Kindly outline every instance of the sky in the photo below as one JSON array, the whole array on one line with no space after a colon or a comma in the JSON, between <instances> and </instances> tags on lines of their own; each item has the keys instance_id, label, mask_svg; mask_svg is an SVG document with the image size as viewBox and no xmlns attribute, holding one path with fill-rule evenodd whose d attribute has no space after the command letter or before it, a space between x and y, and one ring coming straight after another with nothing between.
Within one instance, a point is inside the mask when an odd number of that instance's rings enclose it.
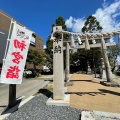
<instances>
[{"instance_id":1,"label":"sky","mask_svg":"<svg viewBox=\"0 0 120 120\"><path fill-rule=\"evenodd\" d=\"M54 24L56 19L60 16L62 16L64 18L67 28L73 32L75 32L80 33L86 19L89 15L94 15L100 23L100 24L103 28L103 31L117 30L119 29L120 31L120 0L58 0L19 0L21 1L15 0L1 0L0 3L0 9L4 11L14 18L15 19L30 29L43 38L44 42L44 46L46 46L46 41L48 37L51 33L52 28L52 24Z\"/></svg>"}]
</instances>

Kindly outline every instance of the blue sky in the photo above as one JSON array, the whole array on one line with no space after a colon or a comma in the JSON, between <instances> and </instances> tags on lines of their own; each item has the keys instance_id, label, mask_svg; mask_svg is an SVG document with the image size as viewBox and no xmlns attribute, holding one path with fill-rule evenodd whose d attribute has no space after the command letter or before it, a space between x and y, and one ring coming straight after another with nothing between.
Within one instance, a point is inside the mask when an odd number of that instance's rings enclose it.
<instances>
[{"instance_id":1,"label":"blue sky","mask_svg":"<svg viewBox=\"0 0 120 120\"><path fill-rule=\"evenodd\" d=\"M50 35L52 29L51 25L55 23L56 18L58 18L58 16L61 16L65 19L67 27L73 31L74 32L80 32L80 31L84 24L86 18L90 15L95 15L98 20L103 27L105 32L106 31L120 29L120 0L58 0L19 0L21 1L15 0L1 0L0 3L0 9L1 9L6 12L10 15L15 19L36 33L44 39L44 44L46 44L46 40L49 35Z\"/></svg>"}]
</instances>

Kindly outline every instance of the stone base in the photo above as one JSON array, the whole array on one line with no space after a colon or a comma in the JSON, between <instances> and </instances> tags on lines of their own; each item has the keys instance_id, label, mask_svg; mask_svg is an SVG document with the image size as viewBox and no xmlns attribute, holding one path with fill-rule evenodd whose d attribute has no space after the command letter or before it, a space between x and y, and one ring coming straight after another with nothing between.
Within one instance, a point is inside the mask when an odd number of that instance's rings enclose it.
<instances>
[{"instance_id":1,"label":"stone base","mask_svg":"<svg viewBox=\"0 0 120 120\"><path fill-rule=\"evenodd\" d=\"M65 86L73 86L73 82L71 81L67 82L65 82Z\"/></svg>"},{"instance_id":2,"label":"stone base","mask_svg":"<svg viewBox=\"0 0 120 120\"><path fill-rule=\"evenodd\" d=\"M107 86L114 87L120 87L120 85L119 84L114 82L110 82L100 81L100 84Z\"/></svg>"},{"instance_id":3,"label":"stone base","mask_svg":"<svg viewBox=\"0 0 120 120\"><path fill-rule=\"evenodd\" d=\"M64 95L64 99L62 100L54 100L53 98L49 98L46 103L46 105L50 105L61 106L69 106L70 100L70 95Z\"/></svg>"},{"instance_id":4,"label":"stone base","mask_svg":"<svg viewBox=\"0 0 120 120\"><path fill-rule=\"evenodd\" d=\"M91 111L82 111L81 114L81 120L95 120L95 116L93 112Z\"/></svg>"},{"instance_id":5,"label":"stone base","mask_svg":"<svg viewBox=\"0 0 120 120\"><path fill-rule=\"evenodd\" d=\"M103 71L102 78L105 82L107 78L106 79L106 74L104 69Z\"/></svg>"}]
</instances>

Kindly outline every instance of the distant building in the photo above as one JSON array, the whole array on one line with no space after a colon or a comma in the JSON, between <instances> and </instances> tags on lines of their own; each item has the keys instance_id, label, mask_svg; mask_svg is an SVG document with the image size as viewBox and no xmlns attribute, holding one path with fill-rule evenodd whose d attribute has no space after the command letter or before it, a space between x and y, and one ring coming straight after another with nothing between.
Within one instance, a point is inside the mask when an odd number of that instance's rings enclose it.
<instances>
[{"instance_id":1,"label":"distant building","mask_svg":"<svg viewBox=\"0 0 120 120\"><path fill-rule=\"evenodd\" d=\"M3 60L6 46L8 35L9 30L12 17L6 13L4 11L0 10L0 47L1 45L0 52L0 69L2 66ZM43 39L35 33L32 35L32 40L31 40L29 49L40 51L43 51ZM26 66L24 67L28 68L26 69L33 68L33 65L31 64L26 63ZM15 20L19 25L23 26L25 25L23 25L19 22L13 18L13 20ZM30 28L28 28L25 26L28 30ZM39 68L39 66L36 67Z\"/></svg>"}]
</instances>

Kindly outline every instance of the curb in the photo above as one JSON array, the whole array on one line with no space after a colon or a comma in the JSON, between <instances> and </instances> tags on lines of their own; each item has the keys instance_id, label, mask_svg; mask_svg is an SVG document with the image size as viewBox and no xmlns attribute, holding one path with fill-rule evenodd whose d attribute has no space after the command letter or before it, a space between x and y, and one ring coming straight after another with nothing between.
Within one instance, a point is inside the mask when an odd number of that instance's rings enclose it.
<instances>
[{"instance_id":1,"label":"curb","mask_svg":"<svg viewBox=\"0 0 120 120\"><path fill-rule=\"evenodd\" d=\"M110 119L108 120L112 119L116 120L120 120L120 114L118 113L102 112L103 111L82 111L81 114L81 120L98 120L99 119L100 120L105 119L103 120L108 119L106 120Z\"/></svg>"},{"instance_id":2,"label":"curb","mask_svg":"<svg viewBox=\"0 0 120 120\"><path fill-rule=\"evenodd\" d=\"M118 113L114 113L106 112L98 111L94 111L92 112L96 115L94 116L99 116L109 118L116 119L120 120L120 114Z\"/></svg>"}]
</instances>

